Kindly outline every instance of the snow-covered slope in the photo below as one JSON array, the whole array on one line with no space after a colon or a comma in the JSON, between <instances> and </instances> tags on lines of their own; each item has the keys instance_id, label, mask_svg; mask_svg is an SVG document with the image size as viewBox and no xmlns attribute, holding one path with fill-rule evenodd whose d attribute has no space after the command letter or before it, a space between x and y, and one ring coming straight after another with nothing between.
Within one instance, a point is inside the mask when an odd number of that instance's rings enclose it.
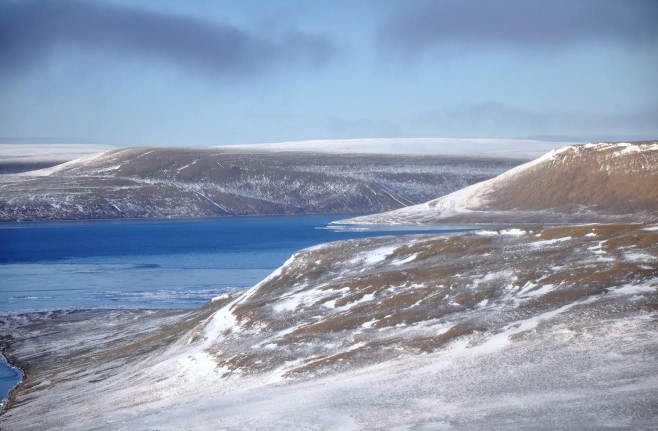
<instances>
[{"instance_id":1,"label":"snow-covered slope","mask_svg":"<svg viewBox=\"0 0 658 431\"><path fill-rule=\"evenodd\" d=\"M72 144L54 143L50 144L42 143L0 143L0 174L7 174L24 172L52 166L78 158L105 151L117 148L113 146L96 144Z\"/></svg>"},{"instance_id":2,"label":"snow-covered slope","mask_svg":"<svg viewBox=\"0 0 658 431\"><path fill-rule=\"evenodd\" d=\"M0 422L3 430L71 429L75 430L190 429L336 430L511 429L582 430L607 428L645 430L654 428L658 414L654 400L658 397L658 325L658 225L589 225L553 228L523 228L488 230L448 236L432 235L378 238L331 243L300 251L259 285L241 293L220 297L200 309L180 316L145 312L99 312L95 315L56 313L30 319L19 316L0 319L3 334L13 336L8 353L30 367L28 377Z\"/></svg>"},{"instance_id":3,"label":"snow-covered slope","mask_svg":"<svg viewBox=\"0 0 658 431\"><path fill-rule=\"evenodd\" d=\"M403 224L455 222L532 222L536 223L573 221L578 222L605 220L644 220L657 218L658 212L658 143L652 142L641 143L591 144L565 147L548 153L538 159L516 167L494 178L468 187L425 203L385 213L349 219L338 223L363 224Z\"/></svg>"},{"instance_id":4,"label":"snow-covered slope","mask_svg":"<svg viewBox=\"0 0 658 431\"><path fill-rule=\"evenodd\" d=\"M127 148L91 155L46 169L21 174L0 176L0 221L77 219L198 217L234 215L320 213L363 213L388 210L421 202L497 175L518 164L523 160L430 156L413 156L334 154L203 148Z\"/></svg>"},{"instance_id":5,"label":"snow-covered slope","mask_svg":"<svg viewBox=\"0 0 658 431\"><path fill-rule=\"evenodd\" d=\"M0 163L13 161L14 162L38 162L47 161L64 162L105 151L118 148L110 145L92 144L75 144L53 143L0 143Z\"/></svg>"},{"instance_id":6,"label":"snow-covered slope","mask_svg":"<svg viewBox=\"0 0 658 431\"><path fill-rule=\"evenodd\" d=\"M243 145L225 146L217 148L252 150L283 151L305 151L330 153L404 154L456 156L533 159L551 150L571 144L567 142L551 142L536 140L508 139L475 139L453 138L390 138L386 139L357 139L335 140L317 140Z\"/></svg>"}]
</instances>

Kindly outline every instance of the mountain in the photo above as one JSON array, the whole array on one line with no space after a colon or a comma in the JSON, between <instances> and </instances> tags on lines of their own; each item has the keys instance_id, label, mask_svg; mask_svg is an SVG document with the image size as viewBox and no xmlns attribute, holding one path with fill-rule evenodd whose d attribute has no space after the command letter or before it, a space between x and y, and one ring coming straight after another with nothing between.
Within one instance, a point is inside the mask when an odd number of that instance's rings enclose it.
<instances>
[{"instance_id":1,"label":"mountain","mask_svg":"<svg viewBox=\"0 0 658 431\"><path fill-rule=\"evenodd\" d=\"M0 175L0 221L136 218L203 217L242 215L321 213L361 213L389 210L421 202L497 175L519 164L524 160L432 155L337 154L298 151L280 152L224 148L128 148L109 151L77 159L51 168L15 175Z\"/></svg>"},{"instance_id":2,"label":"mountain","mask_svg":"<svg viewBox=\"0 0 658 431\"><path fill-rule=\"evenodd\" d=\"M362 239L325 244L300 251L266 279L251 289L221 296L192 313L141 310L66 312L0 318L8 354L28 370L27 378L15 394L11 408L0 418L2 430L70 429L74 430L181 429L287 429L389 429L588 430L605 428L647 430L656 427L658 335L658 224L610 224L545 228L535 227L496 229L448 235L422 235Z\"/></svg>"},{"instance_id":3,"label":"mountain","mask_svg":"<svg viewBox=\"0 0 658 431\"><path fill-rule=\"evenodd\" d=\"M658 142L638 142L634 143L605 143L570 146L550 152L534 161L518 166L496 177L419 205L411 206L389 212L345 220L337 223L359 224L508 223L512 222L531 223L607 221L639 221L656 219L658 212Z\"/></svg>"}]
</instances>

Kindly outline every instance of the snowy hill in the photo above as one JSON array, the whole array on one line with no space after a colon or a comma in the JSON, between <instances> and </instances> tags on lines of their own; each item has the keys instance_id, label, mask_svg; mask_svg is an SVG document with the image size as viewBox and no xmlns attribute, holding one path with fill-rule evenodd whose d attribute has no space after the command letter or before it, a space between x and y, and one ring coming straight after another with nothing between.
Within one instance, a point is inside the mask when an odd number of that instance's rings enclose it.
<instances>
[{"instance_id":1,"label":"snowy hill","mask_svg":"<svg viewBox=\"0 0 658 431\"><path fill-rule=\"evenodd\" d=\"M39 143L20 143L0 142L0 163L11 161L24 162L40 162L51 161L60 163L110 150L117 149L117 147L110 145L93 144Z\"/></svg>"},{"instance_id":2,"label":"snowy hill","mask_svg":"<svg viewBox=\"0 0 658 431\"><path fill-rule=\"evenodd\" d=\"M49 168L17 175L0 175L0 221L136 218L202 217L236 215L323 213L363 213L389 210L425 201L497 175L519 164L524 160L441 156L435 155L337 154L298 152L275 152L251 149L211 148L126 148L91 155Z\"/></svg>"},{"instance_id":3,"label":"snowy hill","mask_svg":"<svg viewBox=\"0 0 658 431\"><path fill-rule=\"evenodd\" d=\"M284 151L303 151L329 153L402 154L482 157L524 159L533 159L547 152L571 144L567 142L551 142L536 140L510 139L475 139L453 138L389 138L387 139L356 139L334 140L317 140L259 144L224 146L216 148L251 150Z\"/></svg>"},{"instance_id":4,"label":"snowy hill","mask_svg":"<svg viewBox=\"0 0 658 431\"><path fill-rule=\"evenodd\" d=\"M49 167L75 159L87 156L101 152L116 149L116 147L108 145L90 144L38 143L18 143L2 142L0 145L0 174L7 174L24 172Z\"/></svg>"},{"instance_id":5,"label":"snowy hill","mask_svg":"<svg viewBox=\"0 0 658 431\"><path fill-rule=\"evenodd\" d=\"M542 223L551 222L580 222L608 220L639 220L656 219L658 212L658 143L652 142L641 143L593 144L570 146L550 152L534 161L516 167L492 179L476 184L423 204L408 207L385 213L349 219L339 223L366 224L397 224L474 222L495 223L520 222Z\"/></svg>"},{"instance_id":6,"label":"snowy hill","mask_svg":"<svg viewBox=\"0 0 658 431\"><path fill-rule=\"evenodd\" d=\"M488 230L447 236L430 235L354 240L327 244L300 251L264 281L246 291L220 297L194 312L120 311L76 312L0 318L0 327L9 343L8 354L29 368L28 377L14 397L13 406L0 418L2 429L27 431L51 428L78 430L177 429L351 430L430 429L570 429L652 429L656 422L658 336L656 313L658 302L658 225L589 225L552 228L523 228Z\"/></svg>"}]
</instances>

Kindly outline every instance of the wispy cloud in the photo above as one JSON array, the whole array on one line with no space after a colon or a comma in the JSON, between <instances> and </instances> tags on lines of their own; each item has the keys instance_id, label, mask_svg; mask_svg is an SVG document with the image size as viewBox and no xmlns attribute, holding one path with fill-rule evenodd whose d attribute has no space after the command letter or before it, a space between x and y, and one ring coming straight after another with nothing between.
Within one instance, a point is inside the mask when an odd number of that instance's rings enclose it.
<instances>
[{"instance_id":1,"label":"wispy cloud","mask_svg":"<svg viewBox=\"0 0 658 431\"><path fill-rule=\"evenodd\" d=\"M131 56L150 61L155 60L217 76L237 76L257 74L274 67L295 65L320 66L333 58L335 51L332 41L326 37L292 30L276 35L260 35L248 30L221 23L177 15L149 11L94 1L61 0L43 1L6 1L0 4L0 63L5 73L21 72L57 54L59 47L68 45L93 51L108 51L121 56Z\"/></svg>"},{"instance_id":2,"label":"wispy cloud","mask_svg":"<svg viewBox=\"0 0 658 431\"><path fill-rule=\"evenodd\" d=\"M417 1L410 4L405 2L405 7L392 17L380 28L378 39L385 49L399 55L413 55L428 49L435 48L449 44L466 45L473 47L506 46L529 48L557 48L588 41L615 41L631 44L658 42L658 3L654 0L561 0L539 1L517 0L447 0L443 1Z\"/></svg>"}]
</instances>

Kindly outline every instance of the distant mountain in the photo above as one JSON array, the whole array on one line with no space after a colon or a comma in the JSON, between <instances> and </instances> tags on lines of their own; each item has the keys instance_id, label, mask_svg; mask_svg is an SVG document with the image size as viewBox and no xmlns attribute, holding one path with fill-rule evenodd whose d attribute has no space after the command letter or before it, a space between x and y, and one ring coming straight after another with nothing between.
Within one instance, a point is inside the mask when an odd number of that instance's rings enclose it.
<instances>
[{"instance_id":1,"label":"distant mountain","mask_svg":"<svg viewBox=\"0 0 658 431\"><path fill-rule=\"evenodd\" d=\"M59 164L78 158L117 148L109 145L91 144L51 143L27 142L23 142L19 140L0 142L0 174L12 174L50 167Z\"/></svg>"},{"instance_id":2,"label":"distant mountain","mask_svg":"<svg viewBox=\"0 0 658 431\"><path fill-rule=\"evenodd\" d=\"M127 148L109 151L81 158L50 168L21 174L0 176L0 221L136 218L203 217L243 215L325 213L362 213L389 210L425 201L497 175L523 162L524 160L425 155L351 154L334 154L300 151L277 152L254 149L212 148Z\"/></svg>"},{"instance_id":3,"label":"distant mountain","mask_svg":"<svg viewBox=\"0 0 658 431\"><path fill-rule=\"evenodd\" d=\"M507 158L520 159L534 159L551 150L562 147L574 142L567 141L559 142L555 140L522 139L444 138L380 138L372 139L317 140L241 145L216 147L215 148L275 151L304 151L328 153L377 154L436 155L446 156Z\"/></svg>"},{"instance_id":4,"label":"distant mountain","mask_svg":"<svg viewBox=\"0 0 658 431\"><path fill-rule=\"evenodd\" d=\"M339 223L367 224L468 223L492 223L525 222L533 223L632 220L638 221L655 219L658 214L658 142L638 142L637 143L593 144L570 146L549 153L533 161L516 167L496 177L419 205L410 206L394 211L345 220Z\"/></svg>"}]
</instances>

